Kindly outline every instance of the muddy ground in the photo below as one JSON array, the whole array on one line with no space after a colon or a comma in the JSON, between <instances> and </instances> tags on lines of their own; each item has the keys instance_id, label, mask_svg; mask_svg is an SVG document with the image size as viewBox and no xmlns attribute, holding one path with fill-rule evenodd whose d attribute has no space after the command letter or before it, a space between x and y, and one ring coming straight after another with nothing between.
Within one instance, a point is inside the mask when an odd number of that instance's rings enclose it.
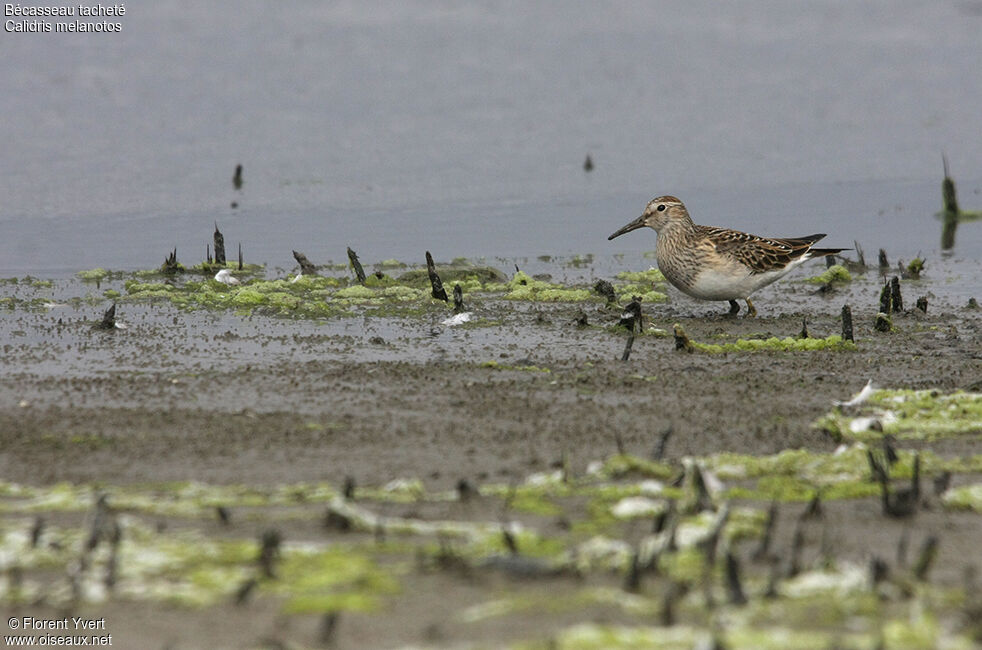
<instances>
[{"instance_id":1,"label":"muddy ground","mask_svg":"<svg viewBox=\"0 0 982 650\"><path fill-rule=\"evenodd\" d=\"M519 522L567 551L597 535L588 493L548 492L548 507L510 507L509 497L484 486L522 486L560 472L566 485L592 485L596 460L657 457L664 485L685 474L683 458L712 459L725 452L764 457L799 448L827 459L844 443L814 424L871 380L879 388L982 392L982 318L961 299L946 298L942 280L904 281L907 312L894 314L892 333L873 330L881 279L872 271L825 295L799 278L767 288L755 296L758 318L723 318L724 305L695 302L668 288L669 302L644 304L645 334L635 338L629 361L620 361L628 334L614 327L622 310L597 298L574 302L511 301L494 294L467 296L476 321L456 328L440 323L451 314L443 304L426 299L412 316L356 313L333 319L292 319L238 311L181 311L165 302L120 303L117 316L128 328L107 332L91 330L108 301L58 301L59 292L89 295L104 291L71 280L31 289L7 284L4 295L39 295L65 306L34 309L14 306L3 313L4 352L0 366L0 475L7 484L2 530L27 530L40 515L51 530L84 530L93 501L49 510L18 498L10 483L44 492L60 483L166 495L167 486L186 481L268 490L294 485L357 486L348 502L385 516L416 521ZM115 594L75 598L59 597L65 571L58 563L27 562L17 572L35 585L29 597L10 591L17 553L6 558L7 586L0 607L8 616L60 617L68 611L104 618L116 648L340 647L494 647L524 643L576 647L644 647L644 630L685 647L715 635L725 646L755 647L746 630L770 626L817 635L818 646L869 647L876 639L906 643L908 631L923 628L910 603L927 598L935 633L926 643L964 644L973 634L965 616L964 576L981 562L982 516L946 506L929 485L940 470L926 467L923 504L905 518L885 516L875 488L858 497L827 500L801 540L804 567L861 567L864 577L875 555L901 576L930 534L940 538L930 575L905 596L892 592L848 615L765 614L728 602L723 556L716 560L716 605L708 607L698 581L668 580L658 571L631 586L629 565L518 569L506 559L526 557L522 547L478 551L426 533L395 535L403 547L369 551L381 532L325 519L326 500L299 498L293 504L228 505L226 524L215 513L222 496L188 515L119 506L132 525L209 540L240 540L251 545L240 571L250 571L262 531L276 529L285 545L307 543L355 550L395 576L393 585L370 595L371 605L334 602L296 612L272 586L236 603L240 582L221 587L206 605L190 605L174 598ZM677 322L695 342L798 336L804 321L812 338L840 334L842 304L851 304L857 349L709 353L677 351L671 332ZM981 425L938 439L901 438L897 444L908 467L914 450L930 450L940 461L977 458ZM759 531L746 537L733 536L726 546L742 564L750 603L762 602L771 564L752 559ZM780 498L771 554L786 556L810 498ZM611 523L604 536L635 546L652 528L650 517ZM729 499L717 492L711 512L729 504L765 515L771 499ZM621 638L589 639L588 622L612 634L642 634L635 646ZM633 491L643 474L609 472L605 477ZM954 472L952 488L980 482L977 470ZM394 479L418 480L408 492L389 486L393 498L378 494ZM512 603L495 614L479 614L489 602ZM919 295L929 296L927 314L911 308ZM678 595L677 611L667 620L664 604ZM956 595L924 596L924 584ZM554 604L569 594L589 594L574 603ZM683 594L669 595L675 582L687 584ZM589 289L592 270L578 269ZM479 492L461 495L460 482Z\"/></svg>"}]
</instances>

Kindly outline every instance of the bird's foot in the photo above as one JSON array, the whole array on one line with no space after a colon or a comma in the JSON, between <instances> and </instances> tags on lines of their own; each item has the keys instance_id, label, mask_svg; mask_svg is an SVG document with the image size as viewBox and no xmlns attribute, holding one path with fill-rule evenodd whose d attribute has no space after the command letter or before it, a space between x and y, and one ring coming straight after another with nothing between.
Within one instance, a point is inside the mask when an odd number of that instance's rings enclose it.
<instances>
[{"instance_id":1,"label":"bird's foot","mask_svg":"<svg viewBox=\"0 0 982 650\"><path fill-rule=\"evenodd\" d=\"M749 298L745 300L747 304L747 312L745 317L751 318L756 317L757 311L755 307ZM730 301L734 304L736 304L735 301Z\"/></svg>"}]
</instances>

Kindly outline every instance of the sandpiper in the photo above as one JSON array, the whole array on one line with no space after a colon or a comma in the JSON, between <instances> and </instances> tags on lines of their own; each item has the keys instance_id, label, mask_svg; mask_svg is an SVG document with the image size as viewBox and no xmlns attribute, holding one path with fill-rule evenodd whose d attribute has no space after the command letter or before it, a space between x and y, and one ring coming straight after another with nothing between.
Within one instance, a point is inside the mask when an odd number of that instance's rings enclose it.
<instances>
[{"instance_id":1,"label":"sandpiper","mask_svg":"<svg viewBox=\"0 0 982 650\"><path fill-rule=\"evenodd\" d=\"M683 202L672 196L660 196L650 201L642 215L610 235L609 240L647 225L658 233L655 252L658 267L669 282L684 293L703 300L728 300L730 305L729 315L736 315L740 310L737 298L747 302L747 316L756 316L756 310L749 297L755 291L777 280L808 259L836 254L846 249L813 249L812 245L826 235L816 234L798 238L765 238L734 230L694 224Z\"/></svg>"}]
</instances>

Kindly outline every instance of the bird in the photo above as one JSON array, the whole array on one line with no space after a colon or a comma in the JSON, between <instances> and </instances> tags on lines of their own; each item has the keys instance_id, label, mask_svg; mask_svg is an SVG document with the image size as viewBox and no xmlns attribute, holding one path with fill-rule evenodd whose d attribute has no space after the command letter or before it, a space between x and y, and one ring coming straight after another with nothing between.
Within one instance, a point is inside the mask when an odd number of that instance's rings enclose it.
<instances>
[{"instance_id":1,"label":"bird","mask_svg":"<svg viewBox=\"0 0 982 650\"><path fill-rule=\"evenodd\" d=\"M748 318L756 316L757 311L749 297L753 292L781 278L797 266L810 259L838 254L846 248L812 248L815 243L825 237L825 233L793 238L778 238L762 237L731 229L694 224L683 202L676 197L667 195L651 199L642 215L611 234L608 240L646 226L655 230L657 234L655 254L659 270L672 285L689 296L708 301L729 301L729 316L735 316L741 311L737 299L746 301Z\"/></svg>"}]
</instances>

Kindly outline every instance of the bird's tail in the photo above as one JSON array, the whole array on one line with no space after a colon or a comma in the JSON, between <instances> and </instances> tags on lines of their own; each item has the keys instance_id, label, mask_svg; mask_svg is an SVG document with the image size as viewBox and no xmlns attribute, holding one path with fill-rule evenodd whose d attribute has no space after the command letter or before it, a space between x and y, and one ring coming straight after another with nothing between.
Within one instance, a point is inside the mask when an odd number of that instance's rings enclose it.
<instances>
[{"instance_id":1,"label":"bird's tail","mask_svg":"<svg viewBox=\"0 0 982 650\"><path fill-rule=\"evenodd\" d=\"M853 250L850 248L810 248L808 251L810 257L813 258L835 255L845 250Z\"/></svg>"}]
</instances>

